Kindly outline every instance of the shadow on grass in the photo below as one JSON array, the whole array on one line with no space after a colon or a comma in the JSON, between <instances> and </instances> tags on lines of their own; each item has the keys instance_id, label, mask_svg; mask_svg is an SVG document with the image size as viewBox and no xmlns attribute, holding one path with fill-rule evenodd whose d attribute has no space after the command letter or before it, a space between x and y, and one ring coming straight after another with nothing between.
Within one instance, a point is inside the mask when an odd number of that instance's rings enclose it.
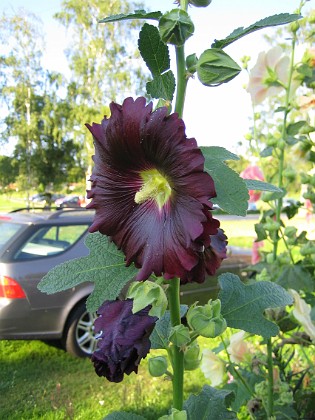
<instances>
[{"instance_id":1,"label":"shadow on grass","mask_svg":"<svg viewBox=\"0 0 315 420\"><path fill-rule=\"evenodd\" d=\"M77 418L88 419L92 418L101 419L113 411L128 411L142 416L149 420L155 420L166 413L171 404L171 383L160 378L151 378L144 367L140 366L139 375L132 374L126 377L122 383L117 384L111 383L95 374L93 366L89 359L81 359L73 357L64 351L53 346L39 341L0 341L0 406L1 418L34 420L39 418L49 420L73 419Z\"/></svg>"}]
</instances>

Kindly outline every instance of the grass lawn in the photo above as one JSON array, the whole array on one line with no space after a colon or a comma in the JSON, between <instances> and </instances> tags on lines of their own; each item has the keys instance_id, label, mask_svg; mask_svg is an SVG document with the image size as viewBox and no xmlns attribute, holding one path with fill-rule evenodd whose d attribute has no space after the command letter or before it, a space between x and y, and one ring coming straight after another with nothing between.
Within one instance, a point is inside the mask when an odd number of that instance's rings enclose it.
<instances>
[{"instance_id":1,"label":"grass lawn","mask_svg":"<svg viewBox=\"0 0 315 420\"><path fill-rule=\"evenodd\" d=\"M171 382L160 378L151 378L146 369L147 359L141 364L138 375L134 374L125 377L124 381L118 384L110 383L104 378L100 378L95 374L93 366L89 359L78 359L57 348L39 341L10 341L2 340L0 344L0 411L2 419L17 420L33 420L41 419L50 420L79 419L86 420L102 419L111 412L120 410L129 411L145 417L150 420L155 420L166 413L171 405ZM203 374L199 370L187 373L186 393L199 393L201 388L205 381Z\"/></svg>"}]
</instances>

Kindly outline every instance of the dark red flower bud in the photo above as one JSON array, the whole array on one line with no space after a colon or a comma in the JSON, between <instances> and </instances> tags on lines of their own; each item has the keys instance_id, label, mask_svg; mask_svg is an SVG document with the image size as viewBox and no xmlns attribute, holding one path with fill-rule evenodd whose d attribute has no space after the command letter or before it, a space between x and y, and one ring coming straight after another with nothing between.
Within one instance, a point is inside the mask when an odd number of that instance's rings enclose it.
<instances>
[{"instance_id":1,"label":"dark red flower bud","mask_svg":"<svg viewBox=\"0 0 315 420\"><path fill-rule=\"evenodd\" d=\"M98 349L93 354L91 358L95 368L96 372L99 376L105 376L109 381L118 383L122 381L125 374L129 375L132 372L137 373L141 359L145 358L150 350L151 344L149 338L158 318L147 315L150 309L150 305L135 314L132 313L133 300L129 299L124 301L105 301L98 311L99 316L95 322L95 332L101 334L98 344Z\"/></svg>"}]
</instances>

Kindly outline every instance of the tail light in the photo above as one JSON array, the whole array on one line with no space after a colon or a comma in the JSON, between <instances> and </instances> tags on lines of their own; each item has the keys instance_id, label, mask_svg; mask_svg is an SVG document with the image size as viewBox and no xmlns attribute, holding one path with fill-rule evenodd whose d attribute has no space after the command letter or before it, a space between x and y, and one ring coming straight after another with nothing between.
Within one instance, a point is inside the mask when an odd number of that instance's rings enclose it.
<instances>
[{"instance_id":1,"label":"tail light","mask_svg":"<svg viewBox=\"0 0 315 420\"><path fill-rule=\"evenodd\" d=\"M11 278L6 276L0 275L0 298L17 299L22 298L26 298L25 294L22 288L15 280Z\"/></svg>"}]
</instances>

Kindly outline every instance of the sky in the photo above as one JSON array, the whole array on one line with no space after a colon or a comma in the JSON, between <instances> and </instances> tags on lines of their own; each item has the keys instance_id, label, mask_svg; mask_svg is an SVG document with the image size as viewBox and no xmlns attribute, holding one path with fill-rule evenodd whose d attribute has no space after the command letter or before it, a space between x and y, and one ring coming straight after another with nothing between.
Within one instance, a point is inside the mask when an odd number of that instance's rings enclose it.
<instances>
[{"instance_id":1,"label":"sky","mask_svg":"<svg viewBox=\"0 0 315 420\"><path fill-rule=\"evenodd\" d=\"M235 153L242 153L244 149L240 146L240 142L245 143L244 136L249 131L252 108L250 97L244 88L248 80L247 71L242 71L240 75L230 82L217 87L206 87L199 82L197 77L189 80L183 118L185 122L187 136L196 138L199 145L208 146L222 146ZM198 57L202 52L210 47L214 39L223 39L238 27L246 27L265 17L284 12L293 13L299 4L299 0L213 0L210 6L206 8L189 7L189 12L195 25L195 33L187 42L185 46L186 55L196 53ZM64 53L67 43L67 36L63 27L53 19L52 15L61 9L61 0L1 0L0 12L5 11L10 14L18 11L20 7L30 11L40 17L44 24L44 30L46 34L46 49L43 65L49 69L67 73L67 61ZM225 52L241 65L240 58L246 55L251 57L250 67L254 66L259 52L270 48L264 39L263 35L271 35L275 30L267 28L256 32L247 36L225 48ZM175 7L172 0L143 0L146 10L165 12ZM175 70L175 63L171 52L172 64L172 69ZM315 0L311 0L310 5L314 7Z\"/></svg>"}]
</instances>

